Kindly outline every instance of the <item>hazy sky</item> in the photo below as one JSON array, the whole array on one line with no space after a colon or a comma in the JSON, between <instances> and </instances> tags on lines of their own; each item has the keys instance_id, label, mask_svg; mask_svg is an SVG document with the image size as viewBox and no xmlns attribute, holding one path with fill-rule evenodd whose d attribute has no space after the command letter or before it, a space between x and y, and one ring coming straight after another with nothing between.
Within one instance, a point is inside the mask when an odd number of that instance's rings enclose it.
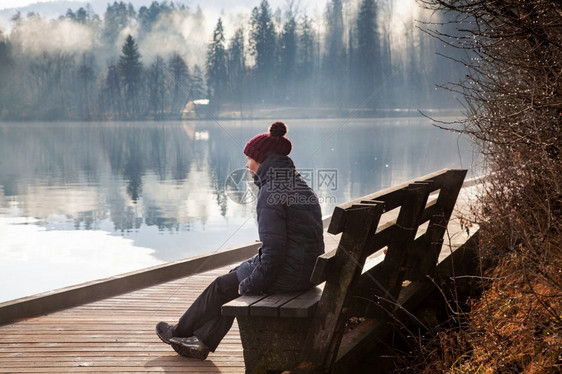
<instances>
[{"instance_id":1,"label":"hazy sky","mask_svg":"<svg viewBox=\"0 0 562 374\"><path fill-rule=\"evenodd\" d=\"M0 9L12 8L23 7L34 3L41 2L48 2L52 0L41 1L31 0L0 0Z\"/></svg>"},{"instance_id":2,"label":"hazy sky","mask_svg":"<svg viewBox=\"0 0 562 374\"><path fill-rule=\"evenodd\" d=\"M56 1L54 0L0 0L0 9L23 7L32 4L41 2L42 3ZM200 4L203 9L208 5L215 7L229 8L232 4L232 0L208 0L196 1L190 0L192 1L176 1L177 3ZM327 0L300 0L301 7L320 7L322 10ZM282 6L286 4L288 0L269 0L269 2L272 7ZM252 6L258 5L262 0L256 0L251 2ZM130 2L134 4L138 1L132 0L128 1L124 0L126 3ZM70 1L81 1L79 0L67 0ZM113 2L108 0L106 3ZM248 2L247 0L242 2Z\"/></svg>"},{"instance_id":3,"label":"hazy sky","mask_svg":"<svg viewBox=\"0 0 562 374\"><path fill-rule=\"evenodd\" d=\"M31 11L39 13L45 19L57 18L69 9L76 10L87 2L91 5L94 12L102 17L109 3L120 0L0 0L0 34L9 34L12 26L11 20L15 13L14 8L22 8L23 14ZM228 37L235 27L230 27L229 20L234 22L244 15L249 16L252 8L259 5L262 0L167 0L168 3L183 4L194 10L199 5L204 12L207 23L207 33L211 33L216 20L223 15L229 15L223 21L227 29L225 30ZM314 18L320 19L329 0L268 0L272 10L279 8L285 10L289 1L294 4L294 9L301 14L305 13ZM154 0L121 0L126 3L132 3L137 11L142 6L149 6ZM157 0L161 3L165 0Z\"/></svg>"}]
</instances>

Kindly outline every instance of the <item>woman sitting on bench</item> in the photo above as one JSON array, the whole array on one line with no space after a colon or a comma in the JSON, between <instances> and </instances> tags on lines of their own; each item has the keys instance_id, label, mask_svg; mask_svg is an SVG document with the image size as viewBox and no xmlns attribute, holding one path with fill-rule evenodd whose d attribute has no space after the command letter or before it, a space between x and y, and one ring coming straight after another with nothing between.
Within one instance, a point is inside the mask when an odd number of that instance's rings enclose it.
<instances>
[{"instance_id":1,"label":"woman sitting on bench","mask_svg":"<svg viewBox=\"0 0 562 374\"><path fill-rule=\"evenodd\" d=\"M246 166L250 171L259 190L257 201L257 218L259 237L262 244L258 254L224 275L216 278L191 305L174 326L162 321L156 325L156 332L162 341L170 345L182 356L204 360L210 351L213 353L232 325L235 317L221 316L221 306L241 295L252 294L266 294L304 290L313 286L309 280L315 264L316 258L324 252L323 231L320 208L316 195L295 170L294 164L288 156L292 148L290 140L286 138L287 128L283 122L274 122L267 133L259 134L253 138L245 145L244 152L248 160Z\"/></svg>"}]
</instances>

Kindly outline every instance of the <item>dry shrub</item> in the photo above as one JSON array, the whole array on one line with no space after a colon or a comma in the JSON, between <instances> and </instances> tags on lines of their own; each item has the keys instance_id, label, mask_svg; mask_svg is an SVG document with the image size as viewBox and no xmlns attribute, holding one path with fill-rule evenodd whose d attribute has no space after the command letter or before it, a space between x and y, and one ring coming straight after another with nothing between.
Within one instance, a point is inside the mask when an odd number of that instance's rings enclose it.
<instances>
[{"instance_id":1,"label":"dry shrub","mask_svg":"<svg viewBox=\"0 0 562 374\"><path fill-rule=\"evenodd\" d=\"M560 297L551 285L543 283L538 279L536 283L530 283L522 274L515 271L513 261L507 261L504 265L496 267L494 273L500 280L494 282L473 307L469 326L466 332L468 341L472 349L470 359L460 363L457 368L461 372L471 372L510 373L515 372L538 373L554 372L560 363L560 348L562 344L562 334L559 315L554 314L562 308Z\"/></svg>"},{"instance_id":2,"label":"dry shrub","mask_svg":"<svg viewBox=\"0 0 562 374\"><path fill-rule=\"evenodd\" d=\"M440 126L470 135L484 156L485 169L489 176L475 210L477 223L481 226L481 271L484 291L460 325L438 331L420 351L427 372L500 373L543 373L562 372L562 138L562 5L561 1L525 0L488 1L454 0L428 0L424 5L456 15L450 17L458 30L454 36L437 31L428 31L444 41L468 52L468 58L464 60L469 72L465 81L449 85L448 89L463 93L466 103L466 121Z\"/></svg>"}]
</instances>

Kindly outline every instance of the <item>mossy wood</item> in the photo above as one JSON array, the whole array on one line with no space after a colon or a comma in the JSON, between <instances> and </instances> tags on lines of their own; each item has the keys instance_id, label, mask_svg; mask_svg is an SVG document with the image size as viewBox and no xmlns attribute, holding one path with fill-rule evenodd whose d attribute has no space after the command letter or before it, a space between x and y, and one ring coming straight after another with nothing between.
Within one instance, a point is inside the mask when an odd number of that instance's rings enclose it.
<instances>
[{"instance_id":1,"label":"mossy wood","mask_svg":"<svg viewBox=\"0 0 562 374\"><path fill-rule=\"evenodd\" d=\"M223 306L222 314L237 317L244 351L246 373L257 373L269 370L290 370L299 365L315 372L334 372L348 367L355 358L371 349L391 330L387 322L390 316L403 315L405 307L414 308L423 298L419 296L421 291L427 292L426 276L434 273L446 228L467 170L442 170L410 182L378 192L336 207L327 232L341 235L337 249L319 257L311 281L319 286L304 292L253 297L243 296ZM351 316L366 317L365 322L344 336L344 325ZM377 253L385 259L367 271L363 271L366 258ZM409 289L404 287L404 280L411 280Z\"/></svg>"}]
</instances>

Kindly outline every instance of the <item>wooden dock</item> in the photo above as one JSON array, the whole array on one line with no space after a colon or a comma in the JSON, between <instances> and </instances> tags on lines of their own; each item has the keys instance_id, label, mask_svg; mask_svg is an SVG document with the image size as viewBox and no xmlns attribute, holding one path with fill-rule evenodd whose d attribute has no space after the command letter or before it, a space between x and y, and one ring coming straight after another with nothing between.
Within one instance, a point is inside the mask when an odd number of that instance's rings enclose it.
<instances>
[{"instance_id":1,"label":"wooden dock","mask_svg":"<svg viewBox=\"0 0 562 374\"><path fill-rule=\"evenodd\" d=\"M186 359L176 354L170 347L159 340L154 331L155 324L162 320L172 322L177 320L194 299L215 277L224 273L229 268L221 268L185 278L61 311L0 326L0 373L74 373L79 372L102 373L110 372L117 373L157 372L176 373L244 373L244 363L237 325L235 324L218 349L205 361Z\"/></svg>"},{"instance_id":2,"label":"wooden dock","mask_svg":"<svg viewBox=\"0 0 562 374\"><path fill-rule=\"evenodd\" d=\"M236 322L215 353L211 353L205 362L181 357L159 340L154 331L155 324L161 320L175 322L196 297L215 277L228 271L233 266L221 264L219 268L210 269L209 260L203 257L194 261L188 260L150 269L146 271L80 286L51 294L0 305L0 344L0 373L129 373L152 372L181 373L244 373L245 369L238 328ZM457 207L451 219L442 252L443 259L471 236L477 228L468 229L460 224L459 216L468 216L467 206L474 196L474 187L463 188L457 202ZM17 315L17 306L28 305L20 310L27 317L8 323L10 313ZM325 242L328 250L337 244L337 240L326 233ZM238 250L230 262L236 264L244 253ZM145 284L149 278L158 279L159 284L150 286ZM374 258L369 261L371 266L378 263L380 259ZM67 299L79 299L82 305L72 306L75 301ZM177 279L164 282L166 276ZM104 292L115 296L103 298ZM181 271L188 275L177 278ZM89 295L96 301L87 302ZM48 311L62 307L66 308L58 311ZM213 254L222 258L227 255ZM34 309L37 316L32 316ZM151 274L148 278L142 275Z\"/></svg>"}]
</instances>

